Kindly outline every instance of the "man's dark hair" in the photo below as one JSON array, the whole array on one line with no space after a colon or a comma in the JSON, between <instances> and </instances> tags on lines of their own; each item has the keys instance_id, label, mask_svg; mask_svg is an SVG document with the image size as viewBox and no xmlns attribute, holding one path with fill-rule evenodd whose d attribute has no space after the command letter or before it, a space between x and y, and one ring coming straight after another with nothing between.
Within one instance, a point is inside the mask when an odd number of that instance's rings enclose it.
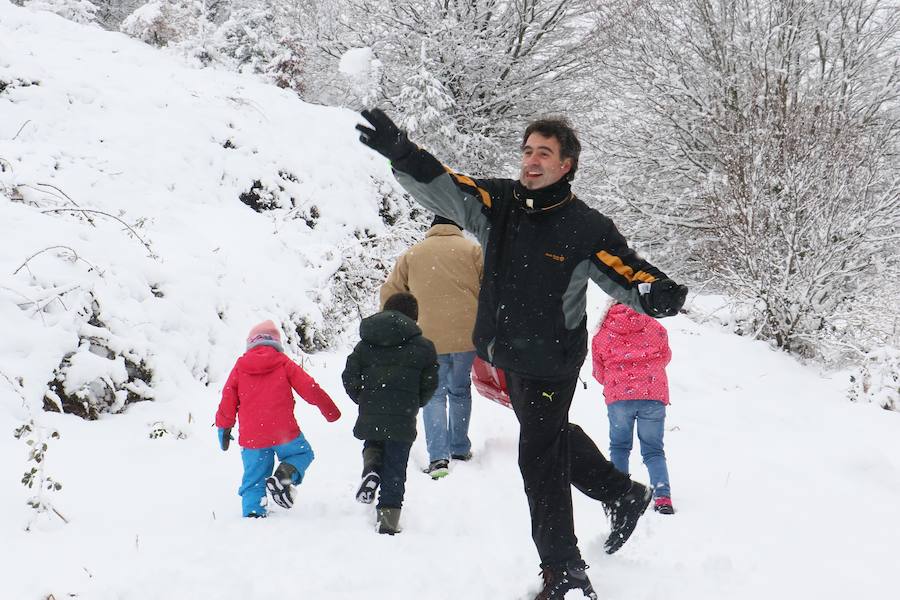
<instances>
[{"instance_id":1,"label":"man's dark hair","mask_svg":"<svg viewBox=\"0 0 900 600\"><path fill-rule=\"evenodd\" d=\"M384 310L391 310L399 312L405 315L414 321L417 321L419 312L417 300L413 294L405 292L400 292L392 295L387 299L384 305Z\"/></svg>"},{"instance_id":2,"label":"man's dark hair","mask_svg":"<svg viewBox=\"0 0 900 600\"><path fill-rule=\"evenodd\" d=\"M568 181L572 181L577 170L581 148L581 145L568 119L560 116L543 118L532 122L527 126L522 139L522 148L523 150L529 137L533 133L538 133L543 136L556 138L560 145L560 155L562 159L571 159L571 168L564 178Z\"/></svg>"}]
</instances>

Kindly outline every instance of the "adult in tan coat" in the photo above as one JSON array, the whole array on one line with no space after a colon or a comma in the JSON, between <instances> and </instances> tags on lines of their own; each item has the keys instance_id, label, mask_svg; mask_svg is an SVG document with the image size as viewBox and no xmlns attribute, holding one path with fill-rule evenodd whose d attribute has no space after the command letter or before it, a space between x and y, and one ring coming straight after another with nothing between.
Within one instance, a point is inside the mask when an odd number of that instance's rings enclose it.
<instances>
[{"instance_id":1,"label":"adult in tan coat","mask_svg":"<svg viewBox=\"0 0 900 600\"><path fill-rule=\"evenodd\" d=\"M463 236L460 226L448 219L436 215L424 240L414 245L399 257L390 275L380 290L381 305L392 295L399 292L411 292L419 302L419 324L424 336L433 342L438 353L439 381L435 394L422 411L430 463L425 472L436 480L448 474L450 459L466 461L472 457L468 431L471 412L471 388L470 371L475 355L472 338L483 266L481 246Z\"/></svg>"}]
</instances>

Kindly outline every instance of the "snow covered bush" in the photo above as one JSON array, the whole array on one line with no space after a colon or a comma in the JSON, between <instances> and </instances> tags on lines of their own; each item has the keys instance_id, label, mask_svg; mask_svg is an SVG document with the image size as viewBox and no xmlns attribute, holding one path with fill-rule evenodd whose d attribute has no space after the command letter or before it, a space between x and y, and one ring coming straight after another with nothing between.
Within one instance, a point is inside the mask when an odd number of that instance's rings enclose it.
<instances>
[{"instance_id":1,"label":"snow covered bush","mask_svg":"<svg viewBox=\"0 0 900 600\"><path fill-rule=\"evenodd\" d=\"M262 212L284 207L280 199L280 190L274 189L258 180L254 180L250 188L246 192L242 192L239 197L240 201L248 206L256 212Z\"/></svg>"},{"instance_id":2,"label":"snow covered bush","mask_svg":"<svg viewBox=\"0 0 900 600\"><path fill-rule=\"evenodd\" d=\"M87 318L80 330L78 348L64 356L49 383L44 399L44 410L69 413L89 420L96 420L100 414L121 412L128 404L153 398L152 383L152 373L144 359L137 355L101 321L99 304L93 298L88 311L81 311Z\"/></svg>"},{"instance_id":3,"label":"snow covered bush","mask_svg":"<svg viewBox=\"0 0 900 600\"><path fill-rule=\"evenodd\" d=\"M303 94L305 87L305 58L306 52L303 40L299 36L287 34L282 36L279 40L279 50L274 56L265 71L279 88L292 90L299 95Z\"/></svg>"},{"instance_id":4,"label":"snow covered bush","mask_svg":"<svg viewBox=\"0 0 900 600\"><path fill-rule=\"evenodd\" d=\"M54 13L69 20L82 24L94 24L97 20L97 13L98 9L96 5L88 0L31 0L25 5L29 8L36 10L42 10Z\"/></svg>"},{"instance_id":5,"label":"snow covered bush","mask_svg":"<svg viewBox=\"0 0 900 600\"><path fill-rule=\"evenodd\" d=\"M106 29L116 31L118 31L123 21L140 6L146 3L146 0L90 0L97 8L96 14L97 22Z\"/></svg>"},{"instance_id":6,"label":"snow covered bush","mask_svg":"<svg viewBox=\"0 0 900 600\"><path fill-rule=\"evenodd\" d=\"M319 216L318 208L314 205L303 203L295 197L301 195L298 177L283 169L278 171L277 177L258 179L254 180L247 191L243 192L238 196L240 201L259 213L281 209L290 209L288 213L284 214L279 218L304 220L309 227L313 228Z\"/></svg>"},{"instance_id":7,"label":"snow covered bush","mask_svg":"<svg viewBox=\"0 0 900 600\"><path fill-rule=\"evenodd\" d=\"M411 245L420 241L427 226L426 218L431 219L408 195L399 196L384 185L381 190L381 207L379 214L387 227L385 234L377 235L368 230L356 231L355 240L341 245L340 265L330 281L329 288L320 294L318 300L324 304L322 337L334 340L352 323L378 310L378 291L392 268L397 257Z\"/></svg>"},{"instance_id":8,"label":"snow covered bush","mask_svg":"<svg viewBox=\"0 0 900 600\"><path fill-rule=\"evenodd\" d=\"M277 51L276 45L271 32L271 17L262 10L252 10L244 9L232 12L227 20L219 26L215 33L215 44L221 56L239 71L264 72L267 65Z\"/></svg>"},{"instance_id":9,"label":"snow covered bush","mask_svg":"<svg viewBox=\"0 0 900 600\"><path fill-rule=\"evenodd\" d=\"M120 27L121 31L146 43L161 47L193 38L200 32L211 27L206 21L206 13L202 2L194 0L152 0L136 10L123 21Z\"/></svg>"},{"instance_id":10,"label":"snow covered bush","mask_svg":"<svg viewBox=\"0 0 900 600\"><path fill-rule=\"evenodd\" d=\"M258 0L249 0L233 4L228 18L216 30L212 43L219 61L241 72L261 74L277 86L301 94L305 90L306 42L302 34L301 23L304 23L304 16L300 6L293 2L262 2Z\"/></svg>"},{"instance_id":11,"label":"snow covered bush","mask_svg":"<svg viewBox=\"0 0 900 600\"><path fill-rule=\"evenodd\" d=\"M850 380L849 398L855 402L865 402L874 403L888 410L900 411L900 349L892 347L886 347L867 354L861 366L851 375Z\"/></svg>"}]
</instances>

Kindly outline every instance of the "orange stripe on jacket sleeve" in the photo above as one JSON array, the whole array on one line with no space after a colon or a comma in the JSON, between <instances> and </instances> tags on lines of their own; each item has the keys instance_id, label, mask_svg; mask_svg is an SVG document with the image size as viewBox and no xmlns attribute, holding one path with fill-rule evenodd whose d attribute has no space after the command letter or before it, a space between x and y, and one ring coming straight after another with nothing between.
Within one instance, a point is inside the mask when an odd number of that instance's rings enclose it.
<instances>
[{"instance_id":1,"label":"orange stripe on jacket sleeve","mask_svg":"<svg viewBox=\"0 0 900 600\"><path fill-rule=\"evenodd\" d=\"M447 169L447 171L458 184L473 188L480 195L481 201L486 207L491 208L492 204L490 194L485 189L481 188L469 177L455 173Z\"/></svg>"},{"instance_id":2,"label":"orange stripe on jacket sleeve","mask_svg":"<svg viewBox=\"0 0 900 600\"><path fill-rule=\"evenodd\" d=\"M634 272L632 268L624 264L620 258L605 251L600 250L597 254L599 260L614 270L620 275L630 282L635 280L648 283L655 281L655 277L643 271Z\"/></svg>"}]
</instances>

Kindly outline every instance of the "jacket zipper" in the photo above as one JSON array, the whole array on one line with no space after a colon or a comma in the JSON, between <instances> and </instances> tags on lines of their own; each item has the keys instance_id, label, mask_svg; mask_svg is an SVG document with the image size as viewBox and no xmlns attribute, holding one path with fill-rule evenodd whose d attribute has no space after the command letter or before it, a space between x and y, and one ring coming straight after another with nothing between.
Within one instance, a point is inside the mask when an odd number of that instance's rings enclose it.
<instances>
[{"instance_id":1,"label":"jacket zipper","mask_svg":"<svg viewBox=\"0 0 900 600\"><path fill-rule=\"evenodd\" d=\"M501 323L500 315L503 304L501 298L501 289L506 278L497 281L496 295L497 299L497 307L495 313L495 334L489 342L486 348L488 356L489 362L493 365L495 346ZM514 241L518 236L521 213L518 207L513 207L512 230L513 235L510 237L504 236L505 240L509 240L509 245L505 253L509 257L512 253L514 246ZM508 274L512 269L504 270L504 275Z\"/></svg>"}]
</instances>

